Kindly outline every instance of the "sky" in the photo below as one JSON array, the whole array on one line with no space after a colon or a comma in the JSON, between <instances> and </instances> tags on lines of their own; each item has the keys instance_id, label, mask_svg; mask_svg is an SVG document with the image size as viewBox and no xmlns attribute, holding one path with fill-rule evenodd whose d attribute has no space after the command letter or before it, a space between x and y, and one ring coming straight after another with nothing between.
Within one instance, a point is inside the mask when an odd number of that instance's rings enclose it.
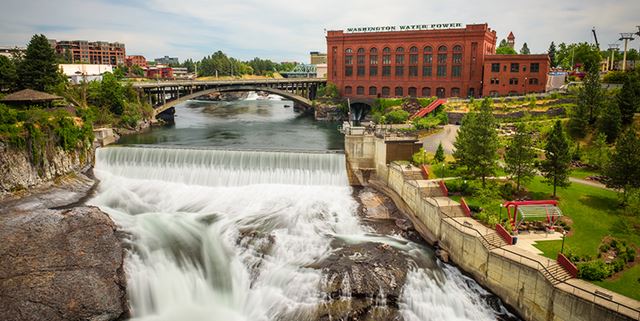
<instances>
[{"instance_id":1,"label":"sky","mask_svg":"<svg viewBox=\"0 0 640 321\"><path fill-rule=\"evenodd\" d=\"M127 55L142 54L149 60L167 55L174 57L199 59L218 50L243 60L259 57L279 61L309 62L309 51L326 51L325 30L338 30L350 27L423 24L459 22L464 24L488 23L490 28L497 31L498 39L505 38L511 30L516 37L516 50L526 41L532 53L545 53L551 42L594 42L591 30L595 26L602 49L618 42L619 32L637 32L640 24L640 0L539 0L533 1L511 0L437 0L406 0L402 1L348 0L293 1L289 0L179 0L2 0L0 15L0 46L25 46L33 34L41 33L52 39L120 42L125 43ZM640 48L640 38L629 43L632 48Z\"/></svg>"}]
</instances>

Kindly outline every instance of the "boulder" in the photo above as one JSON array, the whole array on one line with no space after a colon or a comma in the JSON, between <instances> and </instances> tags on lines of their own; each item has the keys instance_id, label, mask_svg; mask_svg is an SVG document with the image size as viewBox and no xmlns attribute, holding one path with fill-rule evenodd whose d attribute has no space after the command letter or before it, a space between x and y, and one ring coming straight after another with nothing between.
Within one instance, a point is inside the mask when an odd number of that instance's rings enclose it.
<instances>
[{"instance_id":1,"label":"boulder","mask_svg":"<svg viewBox=\"0 0 640 321\"><path fill-rule=\"evenodd\" d=\"M116 320L127 316L125 286L126 282L123 270L123 249L120 241L116 234L116 226L107 215L94 207L77 207L69 210L52 210L42 209L28 212L16 211L6 212L0 215L0 233L2 240L0 247L0 314L3 320Z\"/></svg>"}]
</instances>

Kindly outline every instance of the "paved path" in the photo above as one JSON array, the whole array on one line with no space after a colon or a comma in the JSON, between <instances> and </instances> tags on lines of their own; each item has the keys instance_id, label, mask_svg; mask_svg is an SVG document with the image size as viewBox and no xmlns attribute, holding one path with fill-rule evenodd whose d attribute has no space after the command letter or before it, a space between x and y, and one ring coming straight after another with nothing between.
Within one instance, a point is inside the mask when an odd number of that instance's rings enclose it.
<instances>
[{"instance_id":1,"label":"paved path","mask_svg":"<svg viewBox=\"0 0 640 321\"><path fill-rule=\"evenodd\" d=\"M445 125L443 130L435 134L423 138L423 146L426 152L436 153L437 148L439 143L442 143L445 154L452 154L455 148L453 144L456 140L458 130L460 126L458 125Z\"/></svg>"},{"instance_id":2,"label":"paved path","mask_svg":"<svg viewBox=\"0 0 640 321\"><path fill-rule=\"evenodd\" d=\"M609 188L605 185L599 182L595 181L587 180L573 177L569 177L570 182L575 183L586 185L598 188L607 189L607 190L616 191L615 189Z\"/></svg>"}]
</instances>

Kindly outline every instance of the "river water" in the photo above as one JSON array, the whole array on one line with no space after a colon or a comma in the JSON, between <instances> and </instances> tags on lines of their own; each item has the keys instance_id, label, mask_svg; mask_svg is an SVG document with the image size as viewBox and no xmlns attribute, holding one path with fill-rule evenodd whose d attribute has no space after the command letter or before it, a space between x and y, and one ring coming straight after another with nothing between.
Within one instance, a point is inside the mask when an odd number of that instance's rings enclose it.
<instances>
[{"instance_id":1,"label":"river water","mask_svg":"<svg viewBox=\"0 0 640 321\"><path fill-rule=\"evenodd\" d=\"M128 236L129 250L125 261L132 318L138 320L344 320L356 317L363 320L519 320L505 310L498 299L455 268L438 261L429 247L405 238L401 233L381 234L359 214L358 193L348 185L344 154L327 151L343 147L335 126L316 123L283 106L292 102L274 100L225 103L192 102L177 107L176 125L122 140L127 144L150 144L154 146L119 146L99 149L96 154L95 176L100 180L96 195L89 202L107 212ZM372 283L376 291L365 292Z\"/></svg>"}]
</instances>

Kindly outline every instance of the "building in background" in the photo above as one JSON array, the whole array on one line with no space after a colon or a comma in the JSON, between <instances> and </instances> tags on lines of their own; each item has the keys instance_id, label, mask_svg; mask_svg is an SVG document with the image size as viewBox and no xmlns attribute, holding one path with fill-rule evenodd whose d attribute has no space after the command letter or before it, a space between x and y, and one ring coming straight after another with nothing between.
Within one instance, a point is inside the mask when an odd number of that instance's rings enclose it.
<instances>
[{"instance_id":1,"label":"building in background","mask_svg":"<svg viewBox=\"0 0 640 321\"><path fill-rule=\"evenodd\" d=\"M525 95L531 93L542 93L546 91L548 73L550 64L548 55L544 54L542 55L486 55L484 62L483 95L493 97L511 95Z\"/></svg>"},{"instance_id":2,"label":"building in background","mask_svg":"<svg viewBox=\"0 0 640 321\"><path fill-rule=\"evenodd\" d=\"M141 55L130 55L132 56L127 56L125 60L125 63L127 67L138 66L142 68L145 68L149 66L145 57Z\"/></svg>"},{"instance_id":3,"label":"building in background","mask_svg":"<svg viewBox=\"0 0 640 321\"><path fill-rule=\"evenodd\" d=\"M161 58L157 58L154 60L157 65L177 65L179 64L179 60L177 57L173 57L165 56Z\"/></svg>"},{"instance_id":4,"label":"building in background","mask_svg":"<svg viewBox=\"0 0 640 321\"><path fill-rule=\"evenodd\" d=\"M346 30L327 31L328 64L327 79L336 85L343 96L356 98L399 97L411 96L416 97L436 96L441 97L473 97L488 96L492 90L502 94L544 91L549 63L547 55L521 55L502 58L495 56L497 33L486 24L477 24L463 25L459 23L445 24L374 27L350 28ZM505 72L503 66L497 74L491 74L491 70L486 69L488 58L494 59L495 63L510 64ZM499 87L485 88L485 78L490 80L492 76L500 79L500 87L507 78L505 88ZM527 65L526 69L519 67L517 72L511 72L511 62ZM510 78L518 78L518 88L508 86ZM530 69L532 63L537 64L535 77ZM529 86L530 77L537 79ZM528 84L522 87L525 77Z\"/></svg>"},{"instance_id":5,"label":"building in background","mask_svg":"<svg viewBox=\"0 0 640 321\"><path fill-rule=\"evenodd\" d=\"M57 54L68 58L72 63L99 64L108 64L113 66L124 65L126 56L125 47L124 43L114 42L105 42L103 41L91 42L84 40L79 40L67 41L65 40L59 41L52 39L48 39L52 47L53 47Z\"/></svg>"},{"instance_id":6,"label":"building in background","mask_svg":"<svg viewBox=\"0 0 640 321\"><path fill-rule=\"evenodd\" d=\"M177 79L188 79L190 78L190 74L188 73L188 69L185 67L172 67L173 77L175 77Z\"/></svg>"},{"instance_id":7,"label":"building in background","mask_svg":"<svg viewBox=\"0 0 640 321\"><path fill-rule=\"evenodd\" d=\"M102 75L106 72L113 72L113 66L108 64L59 64L59 68L64 75L74 84L78 84L83 82L98 81L102 81Z\"/></svg>"},{"instance_id":8,"label":"building in background","mask_svg":"<svg viewBox=\"0 0 640 321\"><path fill-rule=\"evenodd\" d=\"M327 63L327 54L325 53L321 53L317 51L314 51L310 52L310 64L314 65L325 64Z\"/></svg>"},{"instance_id":9,"label":"building in background","mask_svg":"<svg viewBox=\"0 0 640 321\"><path fill-rule=\"evenodd\" d=\"M145 70L145 77L151 79L174 79L173 68L166 65L161 65L159 64L155 66L151 66L146 69Z\"/></svg>"},{"instance_id":10,"label":"building in background","mask_svg":"<svg viewBox=\"0 0 640 321\"><path fill-rule=\"evenodd\" d=\"M8 58L19 57L23 56L26 52L27 47L11 46L0 46L0 55L8 57Z\"/></svg>"}]
</instances>

